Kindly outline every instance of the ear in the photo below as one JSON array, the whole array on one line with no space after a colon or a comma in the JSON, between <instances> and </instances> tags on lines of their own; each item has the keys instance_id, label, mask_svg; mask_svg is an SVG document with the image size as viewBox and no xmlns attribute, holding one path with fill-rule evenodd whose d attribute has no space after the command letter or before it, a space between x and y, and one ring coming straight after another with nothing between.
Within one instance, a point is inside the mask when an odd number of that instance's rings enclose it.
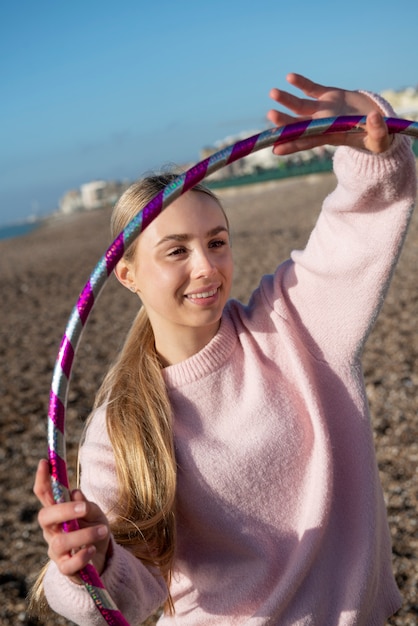
<instances>
[{"instance_id":1,"label":"ear","mask_svg":"<svg viewBox=\"0 0 418 626\"><path fill-rule=\"evenodd\" d=\"M117 264L114 270L116 276L120 283L132 292L136 292L135 278L133 270L131 264L127 262L123 257Z\"/></svg>"}]
</instances>

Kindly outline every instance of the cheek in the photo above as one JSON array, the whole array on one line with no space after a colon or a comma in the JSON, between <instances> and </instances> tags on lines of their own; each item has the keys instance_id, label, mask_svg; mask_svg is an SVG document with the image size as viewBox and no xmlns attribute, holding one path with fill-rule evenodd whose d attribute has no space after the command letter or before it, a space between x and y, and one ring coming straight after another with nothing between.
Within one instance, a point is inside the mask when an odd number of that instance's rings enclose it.
<instances>
[{"instance_id":1,"label":"cheek","mask_svg":"<svg viewBox=\"0 0 418 626\"><path fill-rule=\"evenodd\" d=\"M166 298L184 283L186 278L184 272L177 266L172 265L164 266L159 265L152 262L141 264L141 272L137 283L142 293L147 294L153 298L159 298L162 293Z\"/></svg>"},{"instance_id":2,"label":"cheek","mask_svg":"<svg viewBox=\"0 0 418 626\"><path fill-rule=\"evenodd\" d=\"M234 264L233 260L232 255L229 255L229 256L225 258L223 265L223 269L225 276L227 276L231 281L233 276L234 268Z\"/></svg>"}]
</instances>

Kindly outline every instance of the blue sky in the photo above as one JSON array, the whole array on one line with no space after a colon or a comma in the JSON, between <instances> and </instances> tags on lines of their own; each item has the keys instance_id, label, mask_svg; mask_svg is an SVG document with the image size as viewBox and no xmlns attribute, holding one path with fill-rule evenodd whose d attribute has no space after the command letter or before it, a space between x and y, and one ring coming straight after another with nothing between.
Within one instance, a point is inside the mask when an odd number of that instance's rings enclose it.
<instances>
[{"instance_id":1,"label":"blue sky","mask_svg":"<svg viewBox=\"0 0 418 626\"><path fill-rule=\"evenodd\" d=\"M68 190L92 179L133 179L164 164L198 161L200 148L232 134L266 128L265 115L271 105L268 96L270 87L285 87L285 75L291 71L303 73L317 81L353 89L362 88L377 91L418 85L418 0L400 0L396 2L355 0L343 4L329 1L304 2L276 0L214 0L210 2L182 0L91 1L5 0L0 10L0 224L16 221L34 212L41 214L52 212L58 205L59 198Z\"/></svg>"}]
</instances>

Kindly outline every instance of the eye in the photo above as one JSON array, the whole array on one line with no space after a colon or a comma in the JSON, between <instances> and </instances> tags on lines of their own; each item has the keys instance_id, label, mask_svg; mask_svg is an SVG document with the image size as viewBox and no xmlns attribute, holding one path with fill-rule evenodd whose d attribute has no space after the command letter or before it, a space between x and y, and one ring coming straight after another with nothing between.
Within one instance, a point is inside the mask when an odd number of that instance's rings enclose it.
<instances>
[{"instance_id":1,"label":"eye","mask_svg":"<svg viewBox=\"0 0 418 626\"><path fill-rule=\"evenodd\" d=\"M187 252L185 248L180 246L180 247L175 248L168 253L168 256L173 256L171 257L179 256Z\"/></svg>"},{"instance_id":2,"label":"eye","mask_svg":"<svg viewBox=\"0 0 418 626\"><path fill-rule=\"evenodd\" d=\"M220 248L226 245L227 245L227 241L224 239L217 239L210 242L209 245L210 248Z\"/></svg>"}]
</instances>

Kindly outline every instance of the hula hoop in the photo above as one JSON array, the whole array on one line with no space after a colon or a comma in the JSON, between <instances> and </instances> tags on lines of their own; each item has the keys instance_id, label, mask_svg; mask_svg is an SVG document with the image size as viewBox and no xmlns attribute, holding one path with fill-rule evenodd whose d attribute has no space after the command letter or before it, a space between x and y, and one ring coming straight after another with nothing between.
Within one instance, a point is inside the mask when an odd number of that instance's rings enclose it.
<instances>
[{"instance_id":1,"label":"hula hoop","mask_svg":"<svg viewBox=\"0 0 418 626\"><path fill-rule=\"evenodd\" d=\"M51 388L48 415L48 452L52 487L55 504L71 500L66 462L65 431L65 416L70 378L75 355L85 326L91 311L106 281L127 248L135 239L167 206L210 174L225 166L266 147L308 136L325 135L338 132L361 132L360 125L365 123L366 116L341 116L301 122L267 130L231 145L223 149L197 164L179 176L152 199L131 221L112 243L99 261L82 291L69 319L60 346L54 369ZM93 565L89 564L79 573L87 590L107 623L114 626L130 626L109 595ZM396 118L384 118L390 133L400 133L418 138L418 122ZM64 530L68 532L80 528L76 519L64 524Z\"/></svg>"}]
</instances>

